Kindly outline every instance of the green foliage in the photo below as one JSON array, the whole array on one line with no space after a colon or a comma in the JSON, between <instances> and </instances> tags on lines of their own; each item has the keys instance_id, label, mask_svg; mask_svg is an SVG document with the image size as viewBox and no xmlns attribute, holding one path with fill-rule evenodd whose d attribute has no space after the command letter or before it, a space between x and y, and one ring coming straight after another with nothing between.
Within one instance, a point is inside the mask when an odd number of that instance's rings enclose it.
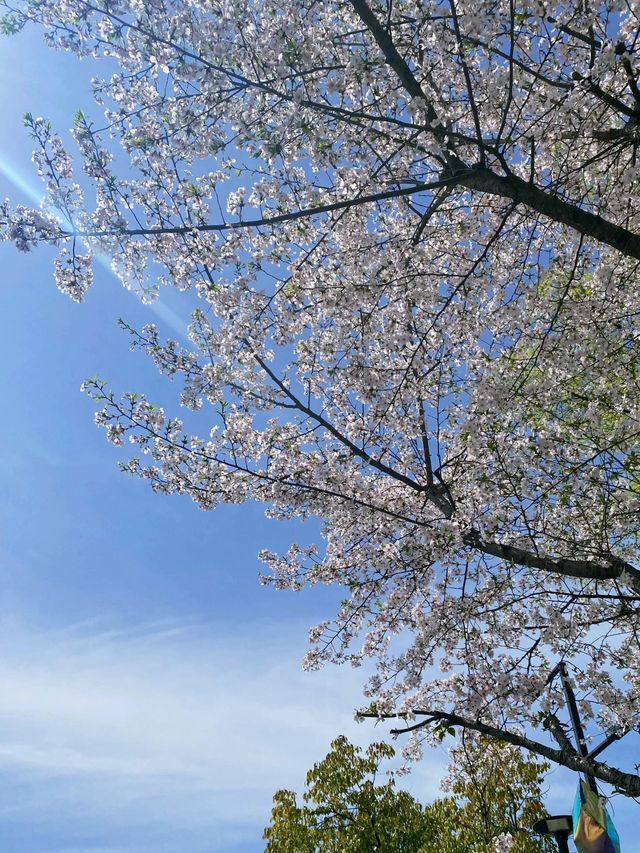
<instances>
[{"instance_id":1,"label":"green foliage","mask_svg":"<svg viewBox=\"0 0 640 853\"><path fill-rule=\"evenodd\" d=\"M610 502L610 491L615 490L617 495L640 492L640 456L635 402L640 392L640 341L628 316L621 315L613 326L590 337L573 338L568 332L567 318L588 306L596 324L598 318L592 275L586 274L579 278L553 269L538 285L539 298L549 301L549 325L542 335L523 336L504 363L506 385L514 391L514 415L530 425L532 433L532 449L544 431L552 437L556 458L569 461L569 471L578 469L578 459L594 465L592 484L599 481L603 503ZM559 505L566 506L580 499L574 478L559 474L555 491ZM594 502L592 492L585 499L585 506ZM546 471L553 468L546 462Z\"/></svg>"},{"instance_id":2,"label":"green foliage","mask_svg":"<svg viewBox=\"0 0 640 853\"><path fill-rule=\"evenodd\" d=\"M542 853L552 850L545 841L524 830L541 815L540 786L546 766L526 758L510 747L470 738L454 751L451 787L454 797L442 798L424 807L407 792L396 790L393 774L388 772L378 781L381 762L394 756L394 749L386 743L374 743L365 752L342 736L333 741L330 753L307 774L307 786L300 806L294 792L285 790L276 791L270 824L264 831L267 853L433 853L491 853L496 837L508 831L514 838L513 853Z\"/></svg>"},{"instance_id":3,"label":"green foliage","mask_svg":"<svg viewBox=\"0 0 640 853\"><path fill-rule=\"evenodd\" d=\"M452 753L451 790L459 807L459 819L465 830L466 851L480 853L491 850L492 842L501 833L510 833L514 840L510 853L540 853L544 851L556 851L553 844L532 834L528 830L544 813L541 798L543 779L549 765L533 759L510 745L463 733L461 741Z\"/></svg>"},{"instance_id":4,"label":"green foliage","mask_svg":"<svg viewBox=\"0 0 640 853\"><path fill-rule=\"evenodd\" d=\"M282 853L317 851L323 853L367 853L377 850L392 850L407 853L420 850L425 830L425 815L421 806L408 793L396 790L392 776L383 784L375 784L381 761L393 757L394 751L389 745L378 743L371 745L364 754L344 737L339 737L332 744L331 752L307 774L307 790L302 797L306 805L298 806L294 792L280 790L275 794L271 826L266 829L267 851Z\"/></svg>"}]
</instances>

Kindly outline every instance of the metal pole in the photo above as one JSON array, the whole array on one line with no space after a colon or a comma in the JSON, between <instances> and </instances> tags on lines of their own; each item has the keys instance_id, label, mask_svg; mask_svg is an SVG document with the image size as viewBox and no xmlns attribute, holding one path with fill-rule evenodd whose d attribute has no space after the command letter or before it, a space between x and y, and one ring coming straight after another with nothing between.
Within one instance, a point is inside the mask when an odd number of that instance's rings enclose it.
<instances>
[{"instance_id":1,"label":"metal pole","mask_svg":"<svg viewBox=\"0 0 640 853\"><path fill-rule=\"evenodd\" d=\"M622 738L626 734L628 730L626 730L621 734L612 734L606 737L605 740L592 750L588 755L589 759L594 758L607 748L613 743Z\"/></svg>"},{"instance_id":2,"label":"metal pole","mask_svg":"<svg viewBox=\"0 0 640 853\"><path fill-rule=\"evenodd\" d=\"M568 842L568 836L563 833L556 834L556 838L558 845L559 853L570 853Z\"/></svg>"},{"instance_id":3,"label":"metal pole","mask_svg":"<svg viewBox=\"0 0 640 853\"><path fill-rule=\"evenodd\" d=\"M569 682L565 662L559 664L558 669L562 682L578 751L584 757L588 757L589 753L584 732L580 720L574 692ZM591 788L594 793L598 794L598 789L594 777L587 774L585 774ZM565 849L568 851L568 845Z\"/></svg>"}]
</instances>

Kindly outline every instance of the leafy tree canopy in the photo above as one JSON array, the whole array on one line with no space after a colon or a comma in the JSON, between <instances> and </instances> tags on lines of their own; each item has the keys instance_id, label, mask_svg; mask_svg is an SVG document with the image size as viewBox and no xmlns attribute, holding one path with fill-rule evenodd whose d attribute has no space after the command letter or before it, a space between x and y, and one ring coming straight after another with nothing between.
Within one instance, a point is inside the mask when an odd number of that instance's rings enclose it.
<instances>
[{"instance_id":1,"label":"leafy tree canopy","mask_svg":"<svg viewBox=\"0 0 640 853\"><path fill-rule=\"evenodd\" d=\"M528 830L542 812L540 799L542 775L549 766L523 756L513 747L467 736L453 752L448 784L452 795L423 806L409 794L396 788L393 775L380 779L382 761L393 757L395 751L388 744L374 743L364 752L341 736L333 742L329 754L308 773L303 805L299 805L294 791L280 790L275 795L271 822L265 831L268 853L371 853L436 853L544 853L553 849L549 841L534 835Z\"/></svg>"}]
</instances>

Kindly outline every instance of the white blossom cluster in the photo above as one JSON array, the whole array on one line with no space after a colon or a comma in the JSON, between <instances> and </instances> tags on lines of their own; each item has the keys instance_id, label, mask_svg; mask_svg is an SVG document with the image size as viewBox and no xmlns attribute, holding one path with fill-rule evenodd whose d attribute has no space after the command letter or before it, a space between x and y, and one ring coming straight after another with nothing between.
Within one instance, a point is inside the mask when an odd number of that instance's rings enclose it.
<instances>
[{"instance_id":1,"label":"white blossom cluster","mask_svg":"<svg viewBox=\"0 0 640 853\"><path fill-rule=\"evenodd\" d=\"M493 853L511 853L514 843L513 836L509 833L502 833L493 841Z\"/></svg>"}]
</instances>

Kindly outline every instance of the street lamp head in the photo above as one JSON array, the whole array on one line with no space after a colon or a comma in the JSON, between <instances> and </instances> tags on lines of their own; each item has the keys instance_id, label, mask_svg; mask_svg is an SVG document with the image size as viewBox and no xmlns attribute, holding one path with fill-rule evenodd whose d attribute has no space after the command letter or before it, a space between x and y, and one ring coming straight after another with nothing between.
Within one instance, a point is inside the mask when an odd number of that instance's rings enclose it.
<instances>
[{"instance_id":1,"label":"street lamp head","mask_svg":"<svg viewBox=\"0 0 640 853\"><path fill-rule=\"evenodd\" d=\"M534 824L532 828L535 833L555 836L560 835L568 835L572 830L573 826L572 817L568 815L563 815L559 816L549 816L538 821Z\"/></svg>"}]
</instances>

